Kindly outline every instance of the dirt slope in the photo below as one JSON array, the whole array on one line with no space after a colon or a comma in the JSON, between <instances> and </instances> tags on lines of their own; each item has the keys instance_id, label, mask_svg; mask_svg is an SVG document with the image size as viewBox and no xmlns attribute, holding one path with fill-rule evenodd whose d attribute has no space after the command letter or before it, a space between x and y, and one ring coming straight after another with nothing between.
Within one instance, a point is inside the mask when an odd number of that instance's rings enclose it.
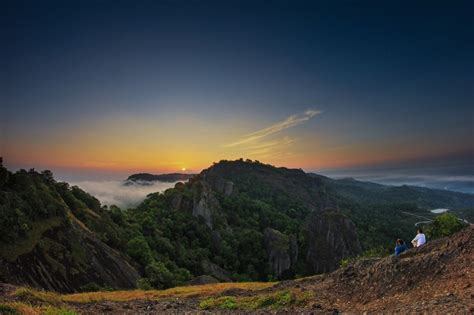
<instances>
[{"instance_id":1,"label":"dirt slope","mask_svg":"<svg viewBox=\"0 0 474 315\"><path fill-rule=\"evenodd\" d=\"M474 239L474 227L471 226L449 238L444 238L430 242L422 248L412 249L398 257L388 257L377 260L365 260L315 279L305 279L279 285L284 286L295 286L295 282L306 290L313 290L319 293L314 302L326 308L334 308L342 311L353 312L407 312L472 313L474 309L474 255L473 251Z\"/></svg>"}]
</instances>

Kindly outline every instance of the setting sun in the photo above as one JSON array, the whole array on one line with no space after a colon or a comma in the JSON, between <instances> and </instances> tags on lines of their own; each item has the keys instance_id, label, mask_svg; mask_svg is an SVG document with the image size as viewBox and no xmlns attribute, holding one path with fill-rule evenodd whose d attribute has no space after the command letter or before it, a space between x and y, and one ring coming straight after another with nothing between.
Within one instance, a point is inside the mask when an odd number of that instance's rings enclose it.
<instances>
[{"instance_id":1,"label":"setting sun","mask_svg":"<svg viewBox=\"0 0 474 315\"><path fill-rule=\"evenodd\" d=\"M186 168L182 167L184 168L181 168L181 171L184 171L182 172L186 171Z\"/></svg>"}]
</instances>

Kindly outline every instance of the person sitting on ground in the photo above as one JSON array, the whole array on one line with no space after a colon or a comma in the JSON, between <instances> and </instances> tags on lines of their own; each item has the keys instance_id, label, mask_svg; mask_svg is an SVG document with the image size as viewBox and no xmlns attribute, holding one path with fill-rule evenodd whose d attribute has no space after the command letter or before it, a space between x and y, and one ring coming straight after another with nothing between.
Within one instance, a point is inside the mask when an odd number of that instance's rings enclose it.
<instances>
[{"instance_id":1,"label":"person sitting on ground","mask_svg":"<svg viewBox=\"0 0 474 315\"><path fill-rule=\"evenodd\" d=\"M426 238L424 233L423 235L423 232L421 228L418 228L416 237L412 240L412 243L414 247L419 247L425 244L426 242Z\"/></svg>"},{"instance_id":2,"label":"person sitting on ground","mask_svg":"<svg viewBox=\"0 0 474 315\"><path fill-rule=\"evenodd\" d=\"M398 256L402 253L408 249L405 243L402 239L397 239L396 242L395 251L394 255L397 256Z\"/></svg>"}]
</instances>

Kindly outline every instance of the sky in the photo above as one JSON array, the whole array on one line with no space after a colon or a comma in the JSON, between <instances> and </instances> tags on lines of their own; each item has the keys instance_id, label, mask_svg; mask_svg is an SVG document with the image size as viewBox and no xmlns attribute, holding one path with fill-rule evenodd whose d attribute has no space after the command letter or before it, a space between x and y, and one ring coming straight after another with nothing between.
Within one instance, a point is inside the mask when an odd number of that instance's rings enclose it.
<instances>
[{"instance_id":1,"label":"sky","mask_svg":"<svg viewBox=\"0 0 474 315\"><path fill-rule=\"evenodd\" d=\"M430 175L463 176L474 175L474 13L474 1L208 1L201 0L139 1L19 1L1 1L0 102L0 153L7 167L49 169L66 179L121 178L135 172L197 172L222 159L248 158L280 166L300 168L310 172L344 173L352 170L383 169L424 170Z\"/></svg>"}]
</instances>

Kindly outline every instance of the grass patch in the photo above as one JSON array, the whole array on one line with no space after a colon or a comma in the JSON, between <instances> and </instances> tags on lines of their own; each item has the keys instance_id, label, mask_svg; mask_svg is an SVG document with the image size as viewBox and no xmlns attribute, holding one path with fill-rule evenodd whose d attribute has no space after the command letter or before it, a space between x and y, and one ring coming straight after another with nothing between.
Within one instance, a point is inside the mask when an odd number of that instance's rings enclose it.
<instances>
[{"instance_id":1,"label":"grass patch","mask_svg":"<svg viewBox=\"0 0 474 315\"><path fill-rule=\"evenodd\" d=\"M14 296L27 300L31 300L43 302L51 304L55 304L60 303L62 302L62 298L59 294L52 292L40 291L30 288L22 287L24 288L19 288L15 290L12 294Z\"/></svg>"},{"instance_id":2,"label":"grass patch","mask_svg":"<svg viewBox=\"0 0 474 315\"><path fill-rule=\"evenodd\" d=\"M40 309L39 308L35 308L30 305L24 303L18 302L8 302L4 303L0 303L0 314L5 315L38 315L42 313Z\"/></svg>"},{"instance_id":3,"label":"grass patch","mask_svg":"<svg viewBox=\"0 0 474 315\"><path fill-rule=\"evenodd\" d=\"M154 300L163 298L178 297L184 298L193 296L202 297L218 294L229 289L240 289L252 291L268 288L274 285L276 283L266 282L237 282L235 283L219 283L195 286L177 287L164 290L143 290L123 291L95 292L81 293L65 295L61 296L62 300L68 302L88 303L107 300L108 301L150 300Z\"/></svg>"},{"instance_id":4,"label":"grass patch","mask_svg":"<svg viewBox=\"0 0 474 315\"><path fill-rule=\"evenodd\" d=\"M206 310L218 309L223 310L230 309L253 310L268 308L278 310L290 306L304 306L313 296L313 294L309 292L284 290L276 292L248 297L234 297L230 296L212 297L202 300L199 305L200 308Z\"/></svg>"},{"instance_id":5,"label":"grass patch","mask_svg":"<svg viewBox=\"0 0 474 315\"><path fill-rule=\"evenodd\" d=\"M42 311L42 315L76 315L78 314L74 311L64 308L47 307Z\"/></svg>"},{"instance_id":6,"label":"grass patch","mask_svg":"<svg viewBox=\"0 0 474 315\"><path fill-rule=\"evenodd\" d=\"M204 300L200 302L199 307L202 309L207 309L205 310L218 308L221 309L236 309L237 307L236 297L226 296L222 296L224 297L215 298L211 297L211 298L204 299Z\"/></svg>"},{"instance_id":7,"label":"grass patch","mask_svg":"<svg viewBox=\"0 0 474 315\"><path fill-rule=\"evenodd\" d=\"M15 261L17 257L23 254L31 252L40 240L43 233L52 228L61 225L64 220L64 217L53 217L51 218L34 222L31 223L31 229L27 233L26 237L21 239L21 240L11 244L3 244L0 247L0 256L10 262Z\"/></svg>"}]
</instances>

